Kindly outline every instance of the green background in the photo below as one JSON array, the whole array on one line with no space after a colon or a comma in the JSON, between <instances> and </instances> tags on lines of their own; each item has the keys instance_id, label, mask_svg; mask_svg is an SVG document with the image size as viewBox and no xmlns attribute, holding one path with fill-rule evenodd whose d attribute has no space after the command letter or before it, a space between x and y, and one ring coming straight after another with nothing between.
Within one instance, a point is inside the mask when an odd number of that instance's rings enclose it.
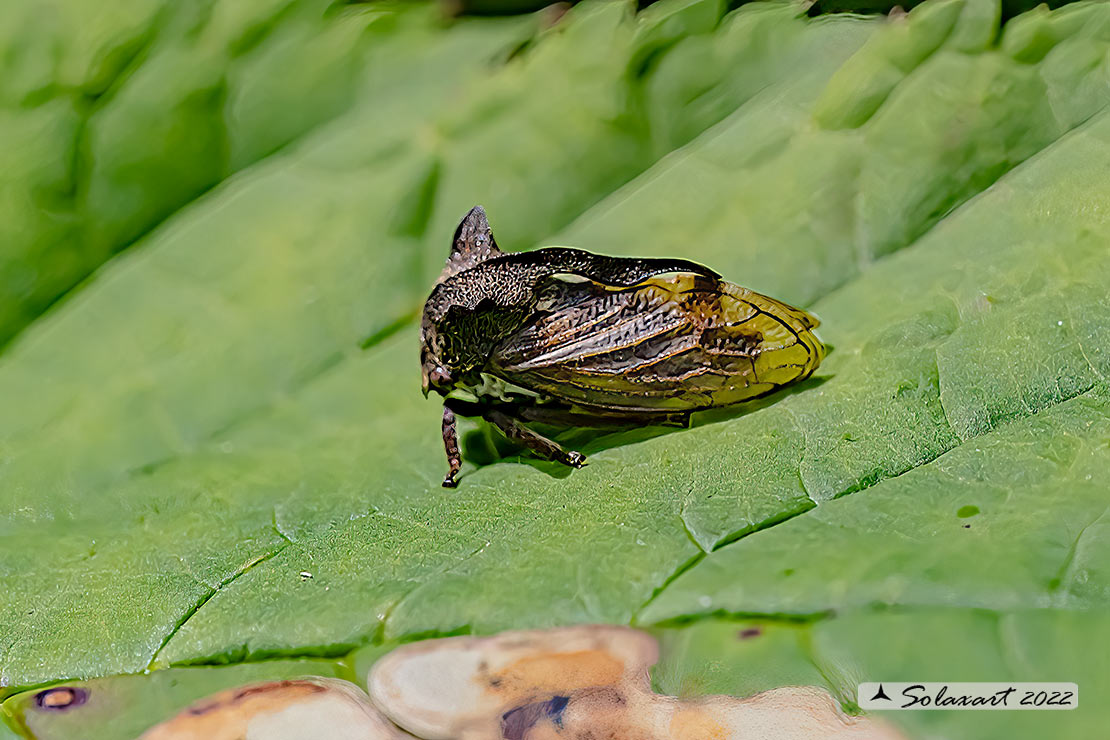
<instances>
[{"instance_id":1,"label":"green background","mask_svg":"<svg viewBox=\"0 0 1110 740\"><path fill-rule=\"evenodd\" d=\"M1067 713L932 712L891 714L914 737L1089 737L1110 722L1110 485L1110 111L1110 3L1079 3L1025 12L987 0L930 0L903 17L831 15L785 3L660 2L641 11L623 2L586 2L566 13L448 18L439 5L302 1L34 3L0 5L0 584L0 692L8 721L39 737L67 736L64 721L99 728L94 710L129 719L94 736L127 737L194 697L246 680L318 670L362 681L371 659L394 643L428 636L589 622L661 627L666 651L655 681L664 691L746 693L792 683L824 684L850 708L858 680L1078 681L1081 708ZM833 351L813 380L742 412L705 414L691 430L563 435L591 456L591 466L572 472L512 451L482 424L467 423L460 488L444 491L438 405L419 395L417 313L445 257L457 218L480 202L507 250L562 243L611 254L692 257L736 282L815 311ZM98 700L63 716L38 716L35 688L88 679ZM738 638L754 622L763 634Z\"/></svg>"}]
</instances>

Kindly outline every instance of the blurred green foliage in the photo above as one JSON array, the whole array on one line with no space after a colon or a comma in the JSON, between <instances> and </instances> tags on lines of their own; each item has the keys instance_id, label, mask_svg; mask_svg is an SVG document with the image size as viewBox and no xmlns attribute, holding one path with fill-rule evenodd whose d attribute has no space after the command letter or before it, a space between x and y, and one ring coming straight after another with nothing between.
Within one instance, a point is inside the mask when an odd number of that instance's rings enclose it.
<instances>
[{"instance_id":1,"label":"blurred green foliage","mask_svg":"<svg viewBox=\"0 0 1110 740\"><path fill-rule=\"evenodd\" d=\"M682 623L722 613L849 623L865 617L899 630L875 605L924 614L950 609L954 620L1033 608L1069 624L1071 610L1103 612L1110 597L1105 493L1110 321L1107 194L1110 190L1110 4L1035 9L1004 24L993 0L932 0L903 17L808 16L796 4L666 0L638 12L629 3L587 2L565 14L447 20L437 5L284 1L99 4L5 4L0 11L0 126L9 145L0 150L0 334L10 340L0 360L0 691L184 665L349 654L424 635L580 622ZM692 257L739 283L815 310L833 351L816 380L740 414L706 414L692 430L564 435L591 455L591 466L573 473L503 448L483 425L470 425L461 487L445 492L437 405L420 397L415 315L443 261L456 219L481 202L506 249L558 242L613 254ZM990 657L953 649L955 678L988 670ZM1035 629L1015 636L1023 655L1042 651ZM784 679L787 669L748 678L745 691ZM1093 701L1074 714L1080 723L1105 719Z\"/></svg>"},{"instance_id":2,"label":"blurred green foliage","mask_svg":"<svg viewBox=\"0 0 1110 740\"><path fill-rule=\"evenodd\" d=\"M394 85L404 83L382 67L430 53L464 55L462 45L472 43L474 51L493 56L528 38L536 22L524 19L468 24L444 35L437 9L375 4L344 10L325 0L263 0L178 3L148 0L103 3L15 0L0 5L0 48L4 52L0 93L0 225L0 346L119 249L126 248L178 210L235 173L272 154L318 126L359 105L381 106ZM423 80L421 93L395 102L400 108L434 104L435 97L492 59L482 57L454 66L439 61L437 80ZM456 48L444 52L449 34Z\"/></svg>"}]
</instances>

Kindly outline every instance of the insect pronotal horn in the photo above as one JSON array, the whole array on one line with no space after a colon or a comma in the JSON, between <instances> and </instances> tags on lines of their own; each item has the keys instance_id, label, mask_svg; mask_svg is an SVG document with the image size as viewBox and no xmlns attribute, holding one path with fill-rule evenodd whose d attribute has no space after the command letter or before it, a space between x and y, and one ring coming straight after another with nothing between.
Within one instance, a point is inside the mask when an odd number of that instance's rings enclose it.
<instances>
[{"instance_id":1,"label":"insect pronotal horn","mask_svg":"<svg viewBox=\"0 0 1110 740\"><path fill-rule=\"evenodd\" d=\"M484 261L503 254L497 246L484 210L481 206L475 206L463 218L456 229L449 257L438 282L442 282L453 275Z\"/></svg>"}]
</instances>

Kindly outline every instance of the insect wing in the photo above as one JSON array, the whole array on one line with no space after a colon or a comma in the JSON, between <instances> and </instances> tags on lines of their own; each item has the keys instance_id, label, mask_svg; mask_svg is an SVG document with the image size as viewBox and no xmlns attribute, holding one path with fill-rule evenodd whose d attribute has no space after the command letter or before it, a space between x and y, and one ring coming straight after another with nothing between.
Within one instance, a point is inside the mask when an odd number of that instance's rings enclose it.
<instances>
[{"instance_id":1,"label":"insect wing","mask_svg":"<svg viewBox=\"0 0 1110 740\"><path fill-rule=\"evenodd\" d=\"M616 287L570 275L551 276L538 288L539 298L534 318L495 348L489 371L516 385L580 406L610 409L680 411L726 405L763 395L782 385L809 376L824 357L824 348L812 332L818 321L801 310L718 279L686 272L653 277L630 287Z\"/></svg>"}]
</instances>

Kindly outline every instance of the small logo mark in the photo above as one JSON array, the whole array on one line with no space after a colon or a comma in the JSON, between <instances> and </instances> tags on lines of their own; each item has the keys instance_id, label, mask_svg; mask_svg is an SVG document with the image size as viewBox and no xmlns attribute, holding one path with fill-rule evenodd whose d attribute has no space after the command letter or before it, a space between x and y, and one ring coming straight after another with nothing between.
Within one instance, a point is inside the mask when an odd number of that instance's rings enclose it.
<instances>
[{"instance_id":1,"label":"small logo mark","mask_svg":"<svg viewBox=\"0 0 1110 740\"><path fill-rule=\"evenodd\" d=\"M892 701L890 697L884 691L882 683L880 683L877 691L874 696L871 697L872 702L873 701L880 699L888 701Z\"/></svg>"}]
</instances>

